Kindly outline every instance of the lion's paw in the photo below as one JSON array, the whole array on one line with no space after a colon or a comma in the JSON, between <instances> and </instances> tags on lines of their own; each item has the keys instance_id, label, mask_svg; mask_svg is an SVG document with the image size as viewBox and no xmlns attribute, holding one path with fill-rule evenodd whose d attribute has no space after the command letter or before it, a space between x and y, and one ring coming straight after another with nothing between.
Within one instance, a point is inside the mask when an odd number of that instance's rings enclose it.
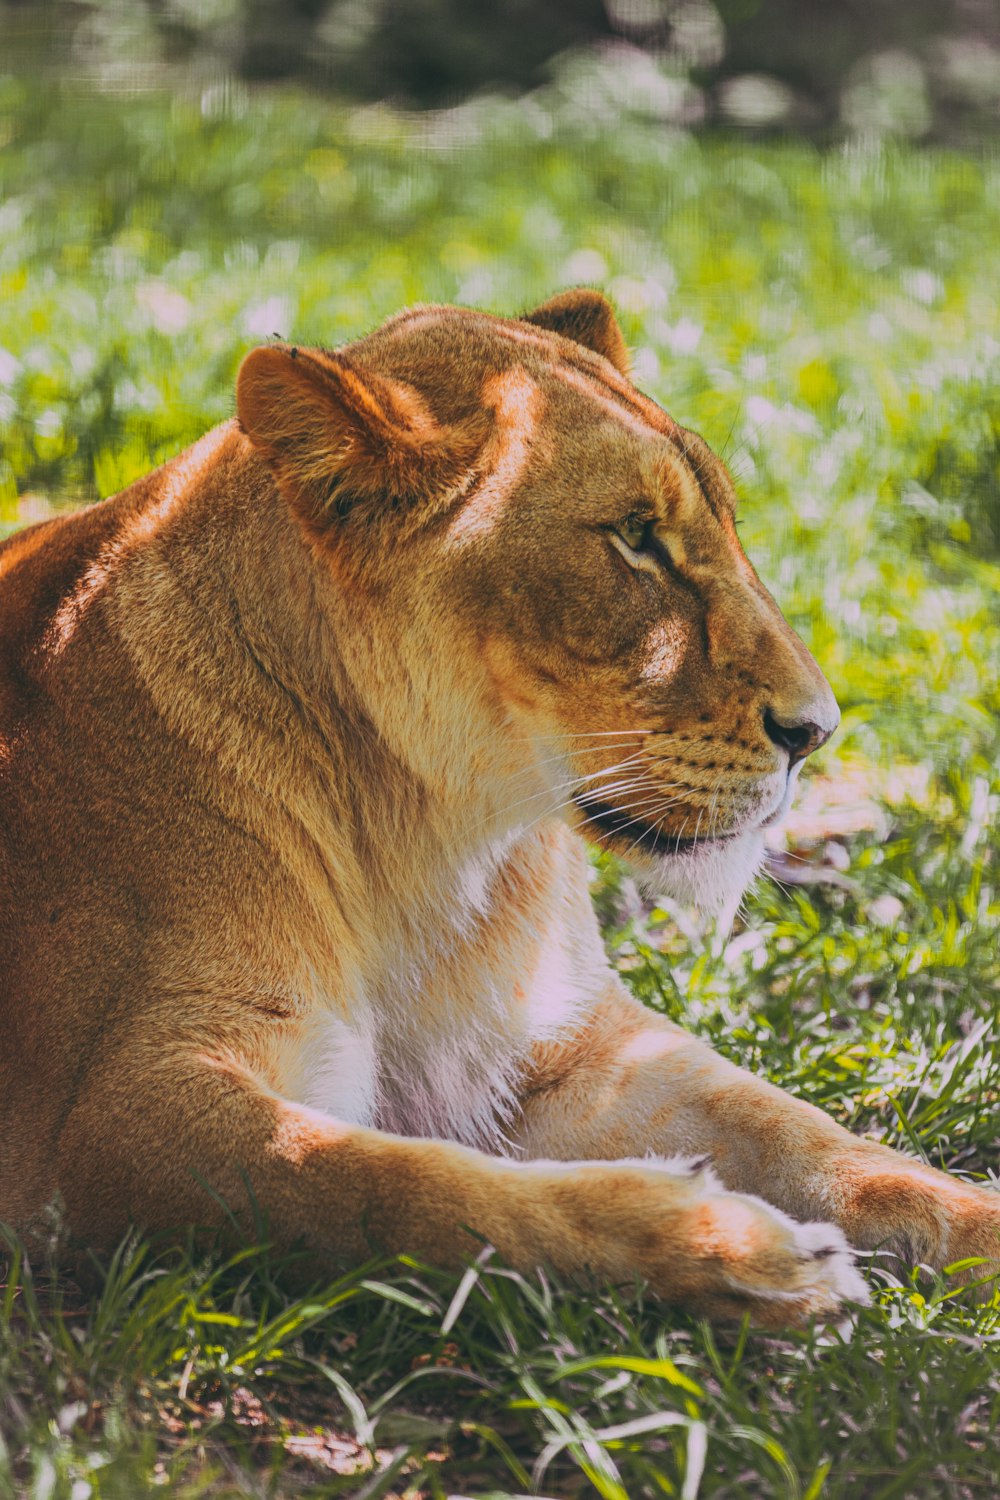
<instances>
[{"instance_id":1,"label":"lion's paw","mask_svg":"<svg viewBox=\"0 0 1000 1500\"><path fill-rule=\"evenodd\" d=\"M965 1182L919 1163L903 1161L893 1153L883 1151L871 1161L851 1162L834 1177L834 1191L827 1195L852 1243L869 1249L892 1251L910 1265L921 1264L940 1272L970 1259L983 1264L962 1267L957 1274L966 1282L982 1282L1000 1275L1000 1191Z\"/></svg>"},{"instance_id":2,"label":"lion's paw","mask_svg":"<svg viewBox=\"0 0 1000 1500\"><path fill-rule=\"evenodd\" d=\"M644 1215L648 1236L639 1257L640 1267L660 1296L714 1318L739 1318L748 1312L755 1323L771 1327L789 1327L813 1319L840 1316L846 1304L868 1302L869 1292L842 1231L831 1223L800 1223L758 1197L724 1190L706 1159L645 1163L644 1186L650 1193Z\"/></svg>"},{"instance_id":3,"label":"lion's paw","mask_svg":"<svg viewBox=\"0 0 1000 1500\"><path fill-rule=\"evenodd\" d=\"M842 1231L830 1223L800 1223L759 1199L722 1192L707 1201L702 1212L701 1238L703 1249L709 1251L706 1267L718 1273L718 1287L705 1287L704 1308L715 1316L749 1314L756 1325L786 1328L812 1319L841 1316L846 1304L867 1303L870 1295Z\"/></svg>"},{"instance_id":4,"label":"lion's paw","mask_svg":"<svg viewBox=\"0 0 1000 1500\"><path fill-rule=\"evenodd\" d=\"M869 1294L841 1229L830 1223L800 1223L758 1197L726 1191L710 1169L708 1159L644 1159L608 1163L540 1164L548 1245L545 1259L572 1271L586 1266L603 1279L625 1279L641 1274L662 1299L712 1318L737 1319L749 1313L755 1323L775 1329L842 1315L846 1304L867 1302Z\"/></svg>"},{"instance_id":5,"label":"lion's paw","mask_svg":"<svg viewBox=\"0 0 1000 1500\"><path fill-rule=\"evenodd\" d=\"M987 1299L1000 1283L1000 1191L964 1184L956 1184L964 1189L956 1203L949 1205L943 1270L955 1265L957 1279L974 1287L980 1287Z\"/></svg>"}]
</instances>

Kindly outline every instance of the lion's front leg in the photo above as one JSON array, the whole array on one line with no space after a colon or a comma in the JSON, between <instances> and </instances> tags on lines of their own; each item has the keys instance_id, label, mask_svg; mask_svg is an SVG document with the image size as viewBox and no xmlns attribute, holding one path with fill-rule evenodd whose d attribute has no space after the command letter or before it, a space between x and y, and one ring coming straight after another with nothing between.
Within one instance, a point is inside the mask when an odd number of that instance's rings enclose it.
<instances>
[{"instance_id":1,"label":"lion's front leg","mask_svg":"<svg viewBox=\"0 0 1000 1500\"><path fill-rule=\"evenodd\" d=\"M130 1223L185 1237L193 1226L233 1243L262 1233L282 1253L299 1248L307 1258L292 1257L288 1271L309 1279L378 1253L409 1253L445 1268L460 1269L489 1242L507 1264L527 1274L544 1265L566 1277L629 1285L641 1276L662 1299L715 1318L749 1316L764 1326L782 1327L838 1312L843 1301L865 1295L842 1237L831 1225L800 1225L758 1199L724 1191L704 1163L628 1161L573 1163L510 1161L443 1140L402 1137L345 1122L279 1097L231 1052L192 1045L155 1046L155 1032L107 1054L88 1073L61 1133L58 1181L71 1230L90 1245L111 1249Z\"/></svg>"},{"instance_id":2,"label":"lion's front leg","mask_svg":"<svg viewBox=\"0 0 1000 1500\"><path fill-rule=\"evenodd\" d=\"M882 1145L853 1136L817 1108L732 1065L694 1037L641 1006L614 983L572 1038L538 1046L525 1090L523 1115L517 1143L528 1156L586 1159L643 1155L707 1155L727 1189L757 1195L799 1220L832 1220L858 1248L885 1247L938 1269L971 1257L986 1257L1000 1272L1000 1193L964 1183ZM977 1279L990 1273L987 1265L969 1273Z\"/></svg>"}]
</instances>

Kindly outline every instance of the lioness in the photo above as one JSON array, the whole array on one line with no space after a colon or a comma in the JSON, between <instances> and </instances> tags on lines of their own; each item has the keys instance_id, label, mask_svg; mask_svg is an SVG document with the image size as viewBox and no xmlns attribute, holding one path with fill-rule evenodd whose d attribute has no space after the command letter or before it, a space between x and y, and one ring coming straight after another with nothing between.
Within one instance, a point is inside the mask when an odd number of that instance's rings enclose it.
<instances>
[{"instance_id":1,"label":"lioness","mask_svg":"<svg viewBox=\"0 0 1000 1500\"><path fill-rule=\"evenodd\" d=\"M706 1313L787 1325L866 1295L848 1247L890 1244L935 1266L1000 1248L1000 1197L849 1134L817 1109L740 1070L630 997L605 958L589 900L584 840L627 855L675 897L730 909L760 863L763 828L781 817L803 759L834 732L839 714L826 680L755 575L736 538L730 477L709 448L629 383L626 347L607 301L578 289L514 320L448 307L417 307L337 352L275 345L252 350L238 374L238 416L114 499L14 535L0 555L0 1218L29 1233L53 1199L83 1241L107 1247L127 1227L217 1226L262 1214L272 1242L342 1259L401 1250L453 1267L488 1240L511 1265L628 1280L641 1273L661 1296Z\"/></svg>"}]
</instances>

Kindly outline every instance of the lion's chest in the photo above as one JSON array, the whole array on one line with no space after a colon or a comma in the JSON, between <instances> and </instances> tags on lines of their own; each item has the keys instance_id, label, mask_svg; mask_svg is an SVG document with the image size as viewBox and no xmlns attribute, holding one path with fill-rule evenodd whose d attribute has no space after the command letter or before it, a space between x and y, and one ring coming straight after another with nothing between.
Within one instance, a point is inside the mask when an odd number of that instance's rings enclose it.
<instances>
[{"instance_id":1,"label":"lion's chest","mask_svg":"<svg viewBox=\"0 0 1000 1500\"><path fill-rule=\"evenodd\" d=\"M578 1014L585 1001L581 981L557 962L535 970L528 985L507 974L480 972L476 986L467 972L452 986L403 985L398 979L376 991L356 994L347 1015L343 1006L319 1005L281 1061L279 1086L284 1096L344 1121L405 1135L449 1139L495 1151L502 1150L517 1104L518 1084L535 1041L558 1035Z\"/></svg>"},{"instance_id":2,"label":"lion's chest","mask_svg":"<svg viewBox=\"0 0 1000 1500\"><path fill-rule=\"evenodd\" d=\"M370 1014L348 1020L326 1012L309 1023L286 1065L282 1091L287 1097L346 1122L375 1127L403 1135L446 1138L495 1149L501 1143L525 1049L499 1025L488 1030L467 1015L465 1025L442 1027L414 1017L408 1025L397 1017L376 1019Z\"/></svg>"},{"instance_id":3,"label":"lion's chest","mask_svg":"<svg viewBox=\"0 0 1000 1500\"><path fill-rule=\"evenodd\" d=\"M280 1085L286 1096L351 1123L373 1126L403 1135L443 1138L501 1151L517 1108L518 1085L535 1043L563 1034L599 990L606 964L584 883L566 878L559 862L562 852L550 839L543 868L529 846L521 855L523 870L494 862L462 867L451 891L441 891L438 905L450 918L373 933L364 965L314 994L310 1018L301 1030Z\"/></svg>"}]
</instances>

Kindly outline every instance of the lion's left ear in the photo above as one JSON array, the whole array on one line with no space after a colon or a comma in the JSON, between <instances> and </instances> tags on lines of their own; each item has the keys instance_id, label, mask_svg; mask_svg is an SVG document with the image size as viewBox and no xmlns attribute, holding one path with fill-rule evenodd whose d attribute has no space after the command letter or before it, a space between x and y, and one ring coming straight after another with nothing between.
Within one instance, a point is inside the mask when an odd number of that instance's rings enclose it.
<instances>
[{"instance_id":1,"label":"lion's left ear","mask_svg":"<svg viewBox=\"0 0 1000 1500\"><path fill-rule=\"evenodd\" d=\"M630 363L628 349L611 304L599 291L582 287L558 294L542 304L532 312L522 315L521 320L549 330L570 339L603 356L623 375L629 375Z\"/></svg>"},{"instance_id":2,"label":"lion's left ear","mask_svg":"<svg viewBox=\"0 0 1000 1500\"><path fill-rule=\"evenodd\" d=\"M366 369L349 354L271 344L251 351L244 360L237 379L237 410L242 429L271 468L284 494L310 521L335 520L362 502L371 507L429 501L455 482L476 451L481 435L472 430L457 431L438 424L415 389Z\"/></svg>"}]
</instances>

